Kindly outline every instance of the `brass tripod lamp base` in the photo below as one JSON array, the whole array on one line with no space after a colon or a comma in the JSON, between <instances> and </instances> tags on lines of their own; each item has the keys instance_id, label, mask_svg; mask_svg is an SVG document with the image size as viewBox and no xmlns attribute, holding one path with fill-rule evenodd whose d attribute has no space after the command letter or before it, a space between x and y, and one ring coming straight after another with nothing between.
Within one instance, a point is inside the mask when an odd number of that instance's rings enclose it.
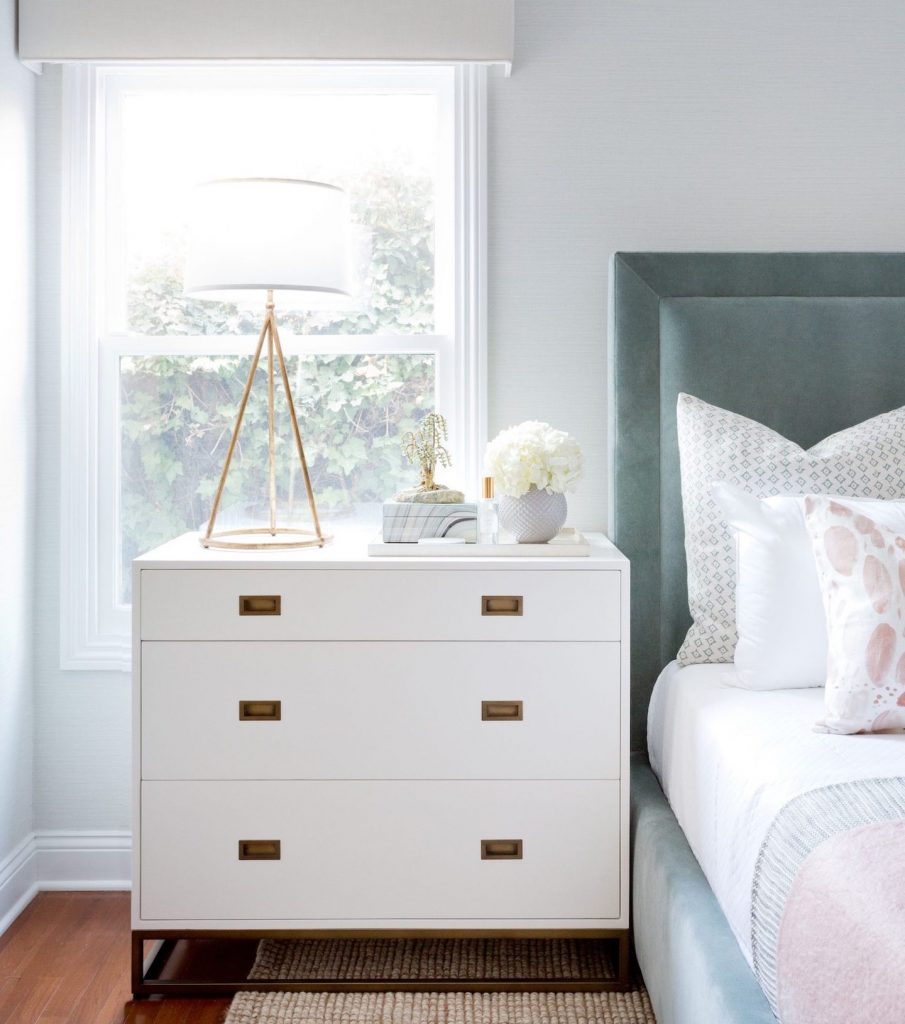
<instances>
[{"instance_id":1,"label":"brass tripod lamp base","mask_svg":"<svg viewBox=\"0 0 905 1024\"><path fill-rule=\"evenodd\" d=\"M277 550L324 546L331 538L323 533L319 519L276 321L273 291L268 289L264 324L261 330L243 393L206 530L199 542L206 548L246 550ZM267 346L269 511L269 526L215 530L216 520L237 441L265 342ZM313 528L279 527L277 521L274 403L275 395L275 371L277 363L286 399L296 452L301 467Z\"/></svg>"}]
</instances>

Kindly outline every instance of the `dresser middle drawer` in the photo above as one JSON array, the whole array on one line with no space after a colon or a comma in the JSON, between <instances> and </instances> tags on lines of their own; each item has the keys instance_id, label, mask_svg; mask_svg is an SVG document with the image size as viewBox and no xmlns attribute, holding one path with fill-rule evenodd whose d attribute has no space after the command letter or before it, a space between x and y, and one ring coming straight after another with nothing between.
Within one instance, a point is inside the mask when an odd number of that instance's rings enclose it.
<instances>
[{"instance_id":1,"label":"dresser middle drawer","mask_svg":"<svg viewBox=\"0 0 905 1024\"><path fill-rule=\"evenodd\" d=\"M143 642L142 646L142 777L148 780L339 779L618 779L620 772L620 644L591 642L529 643L190 643Z\"/></svg>"}]
</instances>

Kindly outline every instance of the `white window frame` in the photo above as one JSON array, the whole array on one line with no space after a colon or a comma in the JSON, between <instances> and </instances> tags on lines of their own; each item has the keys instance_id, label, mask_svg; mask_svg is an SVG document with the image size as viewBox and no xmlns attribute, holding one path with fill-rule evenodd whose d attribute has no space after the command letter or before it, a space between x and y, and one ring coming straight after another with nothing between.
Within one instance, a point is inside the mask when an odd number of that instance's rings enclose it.
<instances>
[{"instance_id":1,"label":"white window frame","mask_svg":"<svg viewBox=\"0 0 905 1024\"><path fill-rule=\"evenodd\" d=\"M118 404L101 398L116 394L119 358L124 355L174 351L187 355L211 350L210 342L103 334L98 290L92 284L105 238L101 229L103 152L96 151L97 119L105 113L104 92L110 74L123 75L123 68L99 65L68 65L63 68L61 276L61 669L131 672L131 622L129 606L117 603L119 542L116 536L119 456ZM453 167L453 266L436 271L452 280L447 310L438 305L437 322L448 326L447 333L428 336L383 335L359 337L284 337L286 352L434 352L437 360L439 405L447 415L467 488L477 491L486 436L486 164L486 66L466 64L452 68ZM247 354L248 339L218 338L216 352ZM156 68L135 74L179 74L178 69ZM365 65L342 64L336 67L368 75ZM399 74L418 74L418 66L407 65Z\"/></svg>"}]
</instances>

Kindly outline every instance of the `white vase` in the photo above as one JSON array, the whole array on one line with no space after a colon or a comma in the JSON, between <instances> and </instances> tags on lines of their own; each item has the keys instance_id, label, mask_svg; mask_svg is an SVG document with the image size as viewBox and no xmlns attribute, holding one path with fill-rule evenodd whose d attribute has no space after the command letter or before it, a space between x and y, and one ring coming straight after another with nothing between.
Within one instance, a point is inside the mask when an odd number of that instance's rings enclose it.
<instances>
[{"instance_id":1,"label":"white vase","mask_svg":"<svg viewBox=\"0 0 905 1024\"><path fill-rule=\"evenodd\" d=\"M564 493L549 493L533 486L526 494L519 497L501 496L499 505L500 525L520 543L546 543L556 536L564 524L567 516L567 503Z\"/></svg>"}]
</instances>

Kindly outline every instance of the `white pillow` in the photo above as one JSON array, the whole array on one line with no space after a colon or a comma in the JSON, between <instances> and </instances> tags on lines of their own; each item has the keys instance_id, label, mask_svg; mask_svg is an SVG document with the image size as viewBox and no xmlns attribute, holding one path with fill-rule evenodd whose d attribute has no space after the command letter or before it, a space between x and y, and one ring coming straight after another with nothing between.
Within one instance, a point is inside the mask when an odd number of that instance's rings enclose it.
<instances>
[{"instance_id":1,"label":"white pillow","mask_svg":"<svg viewBox=\"0 0 905 1024\"><path fill-rule=\"evenodd\" d=\"M732 484L718 483L711 491L736 539L736 621L738 640L735 652L736 680L742 688L764 690L822 686L826 681L828 643L825 610L813 547L805 520L802 496L778 496L760 500ZM843 502L857 514L868 516L892 531L905 533L905 501L861 500L828 495L827 501Z\"/></svg>"},{"instance_id":2,"label":"white pillow","mask_svg":"<svg viewBox=\"0 0 905 1024\"><path fill-rule=\"evenodd\" d=\"M843 503L820 496L808 496L804 501L806 521L813 545L828 624L829 650L825 700L825 719L815 727L820 731L847 734L905 728L905 639L902 628L905 620L905 536L880 524L877 519L859 513L854 502Z\"/></svg>"},{"instance_id":3,"label":"white pillow","mask_svg":"<svg viewBox=\"0 0 905 1024\"><path fill-rule=\"evenodd\" d=\"M806 451L768 427L685 394L678 395L677 419L690 610L694 621L678 654L680 664L733 661L736 638L735 613L735 543L710 492L715 481L731 482L760 498L776 495L833 494L864 498L905 499L905 406L835 434Z\"/></svg>"}]
</instances>

